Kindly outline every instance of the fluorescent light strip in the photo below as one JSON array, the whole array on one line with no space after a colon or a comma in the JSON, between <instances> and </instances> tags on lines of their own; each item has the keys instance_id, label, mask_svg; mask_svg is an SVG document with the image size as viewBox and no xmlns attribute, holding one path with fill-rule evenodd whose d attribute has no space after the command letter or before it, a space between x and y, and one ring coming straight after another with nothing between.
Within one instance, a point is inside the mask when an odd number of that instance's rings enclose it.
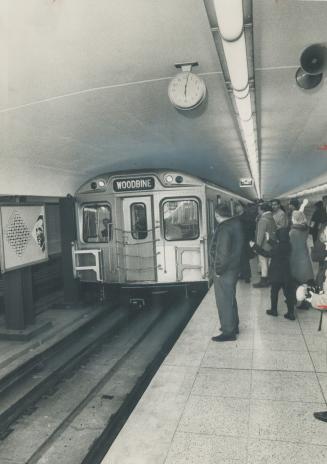
<instances>
[{"instance_id":1,"label":"fluorescent light strip","mask_svg":"<svg viewBox=\"0 0 327 464\"><path fill-rule=\"evenodd\" d=\"M245 98L239 99L240 98L235 98L235 102L238 112L239 116L242 121L249 121L252 117L252 111L250 94L248 94Z\"/></svg>"},{"instance_id":2,"label":"fluorescent light strip","mask_svg":"<svg viewBox=\"0 0 327 464\"><path fill-rule=\"evenodd\" d=\"M243 28L243 13L242 0L214 0L214 5L215 9L220 33L223 39L227 41L234 41L239 38L242 32Z\"/></svg>"},{"instance_id":3,"label":"fluorescent light strip","mask_svg":"<svg viewBox=\"0 0 327 464\"><path fill-rule=\"evenodd\" d=\"M247 84L247 87L243 90L240 91L233 89L233 93L235 98L242 99L246 97L249 93L249 84Z\"/></svg>"},{"instance_id":4,"label":"fluorescent light strip","mask_svg":"<svg viewBox=\"0 0 327 464\"><path fill-rule=\"evenodd\" d=\"M231 42L225 41L222 37L222 42L227 65L230 78L234 91L244 91L248 86L249 77L248 74L247 59L245 38L244 31L237 41Z\"/></svg>"},{"instance_id":5,"label":"fluorescent light strip","mask_svg":"<svg viewBox=\"0 0 327 464\"><path fill-rule=\"evenodd\" d=\"M257 145L257 139L254 127L254 117L252 113L251 96L249 90L249 78L245 37L243 27L243 4L242 0L214 0L214 5L216 13L219 30L229 75L233 91L234 100L238 115L238 122L240 127L251 174L254 180L258 196L261 197L260 188L259 157Z\"/></svg>"},{"instance_id":6,"label":"fluorescent light strip","mask_svg":"<svg viewBox=\"0 0 327 464\"><path fill-rule=\"evenodd\" d=\"M245 138L250 136L254 137L254 126L253 117L249 120L240 120L240 125L243 132Z\"/></svg>"},{"instance_id":7,"label":"fluorescent light strip","mask_svg":"<svg viewBox=\"0 0 327 464\"><path fill-rule=\"evenodd\" d=\"M300 196L312 194L325 191L327 190L327 184L321 184L321 185L303 190L289 196L289 198L294 198L298 196Z\"/></svg>"}]
</instances>

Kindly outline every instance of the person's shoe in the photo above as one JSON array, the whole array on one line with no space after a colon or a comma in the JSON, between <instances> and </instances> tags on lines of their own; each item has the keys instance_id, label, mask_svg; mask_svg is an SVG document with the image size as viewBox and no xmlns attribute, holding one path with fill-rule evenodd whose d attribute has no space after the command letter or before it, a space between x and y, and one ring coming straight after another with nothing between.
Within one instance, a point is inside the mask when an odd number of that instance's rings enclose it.
<instances>
[{"instance_id":1,"label":"person's shoe","mask_svg":"<svg viewBox=\"0 0 327 464\"><path fill-rule=\"evenodd\" d=\"M269 285L268 278L266 277L262 277L259 282L258 282L254 284L253 285L254 288L260 288L269 287L270 283Z\"/></svg>"},{"instance_id":2,"label":"person's shoe","mask_svg":"<svg viewBox=\"0 0 327 464\"><path fill-rule=\"evenodd\" d=\"M327 422L327 411L323 411L321 412L316 412L313 414L315 418L322 421Z\"/></svg>"},{"instance_id":3,"label":"person's shoe","mask_svg":"<svg viewBox=\"0 0 327 464\"><path fill-rule=\"evenodd\" d=\"M274 311L271 309L267 310L266 309L266 314L272 316L278 316L278 315L277 311Z\"/></svg>"},{"instance_id":4,"label":"person's shoe","mask_svg":"<svg viewBox=\"0 0 327 464\"><path fill-rule=\"evenodd\" d=\"M295 319L295 317L293 313L288 313L288 312L284 314L284 318L294 321Z\"/></svg>"},{"instance_id":5,"label":"person's shoe","mask_svg":"<svg viewBox=\"0 0 327 464\"><path fill-rule=\"evenodd\" d=\"M236 338L235 334L225 334L223 333L217 336L212 337L211 340L217 342L234 341L236 340Z\"/></svg>"},{"instance_id":6,"label":"person's shoe","mask_svg":"<svg viewBox=\"0 0 327 464\"><path fill-rule=\"evenodd\" d=\"M239 328L237 327L234 332L237 336L239 333ZM222 329L220 326L219 330L222 331Z\"/></svg>"}]
</instances>

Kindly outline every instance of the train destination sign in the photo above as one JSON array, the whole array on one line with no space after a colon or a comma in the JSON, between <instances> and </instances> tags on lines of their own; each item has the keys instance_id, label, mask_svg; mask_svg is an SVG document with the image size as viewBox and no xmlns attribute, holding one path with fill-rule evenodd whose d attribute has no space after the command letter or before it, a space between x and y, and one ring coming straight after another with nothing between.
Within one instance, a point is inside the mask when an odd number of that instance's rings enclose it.
<instances>
[{"instance_id":1,"label":"train destination sign","mask_svg":"<svg viewBox=\"0 0 327 464\"><path fill-rule=\"evenodd\" d=\"M155 182L153 177L141 177L137 178L125 178L114 180L113 185L113 190L116 192L137 191L141 191L150 190L154 189Z\"/></svg>"}]
</instances>

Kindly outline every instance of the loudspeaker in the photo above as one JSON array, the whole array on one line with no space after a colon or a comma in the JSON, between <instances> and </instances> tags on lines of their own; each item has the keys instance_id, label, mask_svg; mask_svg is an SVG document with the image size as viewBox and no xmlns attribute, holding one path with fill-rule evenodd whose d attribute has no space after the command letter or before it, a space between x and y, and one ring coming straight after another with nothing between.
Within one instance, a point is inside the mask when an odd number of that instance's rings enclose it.
<instances>
[{"instance_id":1,"label":"loudspeaker","mask_svg":"<svg viewBox=\"0 0 327 464\"><path fill-rule=\"evenodd\" d=\"M327 48L325 44L321 43L322 44L314 44L306 48L302 53L300 57L300 64L301 66L296 72L295 78L298 86L306 90L312 89L319 85L321 81L323 76L323 72L327 67Z\"/></svg>"},{"instance_id":2,"label":"loudspeaker","mask_svg":"<svg viewBox=\"0 0 327 464\"><path fill-rule=\"evenodd\" d=\"M322 79L323 75L323 73L318 74L314 75L306 73L301 67L297 69L296 76L295 76L297 84L300 88L302 88L306 90L312 89L319 85Z\"/></svg>"},{"instance_id":3,"label":"loudspeaker","mask_svg":"<svg viewBox=\"0 0 327 464\"><path fill-rule=\"evenodd\" d=\"M300 64L303 70L308 74L313 75L317 75L322 73L326 67L327 63L327 47L323 44L313 44L305 49L302 53L300 59Z\"/></svg>"}]
</instances>

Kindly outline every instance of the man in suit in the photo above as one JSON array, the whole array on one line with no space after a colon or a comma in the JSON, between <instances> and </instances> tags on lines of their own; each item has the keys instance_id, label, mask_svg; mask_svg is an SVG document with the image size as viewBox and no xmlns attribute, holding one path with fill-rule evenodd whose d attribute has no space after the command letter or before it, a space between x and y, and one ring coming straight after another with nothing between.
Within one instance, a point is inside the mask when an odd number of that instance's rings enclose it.
<instances>
[{"instance_id":1,"label":"man in suit","mask_svg":"<svg viewBox=\"0 0 327 464\"><path fill-rule=\"evenodd\" d=\"M221 327L221 334L212 338L213 341L220 342L236 340L236 336L239 332L238 324L239 326L238 310L236 298L236 286L240 269L240 265L244 239L241 222L238 217L232 217L230 205L226 202L222 202L216 207L215 216L218 225L215 231L211 245L210 250L211 263L214 276L214 284L216 301Z\"/></svg>"}]
</instances>

